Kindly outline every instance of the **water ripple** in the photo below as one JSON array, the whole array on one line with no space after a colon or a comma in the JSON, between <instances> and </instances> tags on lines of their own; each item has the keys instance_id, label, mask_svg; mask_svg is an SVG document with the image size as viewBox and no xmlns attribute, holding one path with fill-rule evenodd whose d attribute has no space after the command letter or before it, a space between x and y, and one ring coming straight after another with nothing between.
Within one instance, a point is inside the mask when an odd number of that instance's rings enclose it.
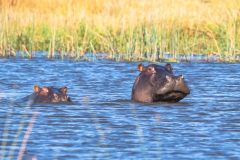
<instances>
[{"instance_id":1,"label":"water ripple","mask_svg":"<svg viewBox=\"0 0 240 160\"><path fill-rule=\"evenodd\" d=\"M137 63L103 61L89 62L77 62L66 60L60 61L48 60L39 58L30 60L24 59L5 59L0 61L4 66L0 68L0 134L1 138L0 159L16 159L25 133L33 113L39 113L27 144L25 157L36 157L40 159L239 159L240 135L240 111L239 64L197 63L173 63L175 74L183 74L191 89L191 94L179 103L160 103L146 104L131 102L131 88L137 73L136 69ZM74 103L70 105L63 104L57 105L38 105L30 106L25 103L15 101L31 93L35 84L42 86L67 86L69 93Z\"/></svg>"}]
</instances>

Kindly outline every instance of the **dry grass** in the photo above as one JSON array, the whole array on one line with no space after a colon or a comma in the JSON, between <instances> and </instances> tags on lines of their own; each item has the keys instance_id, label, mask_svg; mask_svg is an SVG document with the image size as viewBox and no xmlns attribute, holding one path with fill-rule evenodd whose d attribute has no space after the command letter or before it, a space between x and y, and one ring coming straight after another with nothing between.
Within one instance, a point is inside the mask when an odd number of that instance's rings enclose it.
<instances>
[{"instance_id":1,"label":"dry grass","mask_svg":"<svg viewBox=\"0 0 240 160\"><path fill-rule=\"evenodd\" d=\"M2 55L16 52L16 50L22 50L30 53L35 50L48 50L51 58L57 50L78 58L87 51L94 52L106 52L113 57L117 55L125 59L131 60L138 59L158 60L162 53L169 52L174 55L182 53L218 54L220 58L228 60L235 59L236 55L240 52L240 41L239 22L240 0L134 0L75 0L43 0L39 1L33 0L0 0L1 14L0 18L2 25L0 28L0 37L1 51Z\"/></svg>"}]
</instances>

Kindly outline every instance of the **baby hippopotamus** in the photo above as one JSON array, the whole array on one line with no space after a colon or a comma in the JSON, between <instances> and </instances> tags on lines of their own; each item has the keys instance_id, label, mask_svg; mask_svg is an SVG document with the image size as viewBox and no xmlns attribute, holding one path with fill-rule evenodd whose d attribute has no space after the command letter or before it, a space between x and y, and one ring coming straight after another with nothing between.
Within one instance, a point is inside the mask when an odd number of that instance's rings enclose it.
<instances>
[{"instance_id":1,"label":"baby hippopotamus","mask_svg":"<svg viewBox=\"0 0 240 160\"><path fill-rule=\"evenodd\" d=\"M58 88L54 87L42 87L42 88L36 85L35 85L33 89L34 91L35 92L25 98L32 103L60 103L71 102L70 96L69 98L67 95L67 87Z\"/></svg>"},{"instance_id":2,"label":"baby hippopotamus","mask_svg":"<svg viewBox=\"0 0 240 160\"><path fill-rule=\"evenodd\" d=\"M135 81L132 88L132 100L139 102L158 102L162 101L169 102L177 102L179 101L189 94L190 94L190 90L187 85L182 75L178 76L174 76L173 74L173 70L172 66L169 63L164 66L162 66L155 64L151 64L147 66L146 67L141 64L138 65L138 69L140 73L135 80Z\"/></svg>"}]
</instances>

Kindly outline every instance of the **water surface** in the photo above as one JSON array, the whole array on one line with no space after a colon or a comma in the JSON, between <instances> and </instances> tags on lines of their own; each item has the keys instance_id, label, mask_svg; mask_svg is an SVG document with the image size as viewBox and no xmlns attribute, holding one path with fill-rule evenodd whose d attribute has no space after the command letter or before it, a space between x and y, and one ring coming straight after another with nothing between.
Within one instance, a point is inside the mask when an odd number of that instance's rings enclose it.
<instances>
[{"instance_id":1,"label":"water surface","mask_svg":"<svg viewBox=\"0 0 240 160\"><path fill-rule=\"evenodd\" d=\"M239 64L203 63L173 63L174 73L183 74L191 89L191 94L179 103L163 103L147 104L135 103L130 100L132 83L138 74L136 69L137 63L115 62L102 60L92 62L82 61L78 62L69 60L49 60L41 58L30 59L0 59L0 145L0 159L16 159L33 114L37 112L37 117L26 145L25 158L34 156L41 160L64 159L240 159L240 79ZM62 104L58 105L40 105L30 106L26 103L16 101L27 95L32 94L34 84L42 86L67 86L69 94L75 103L71 105Z\"/></svg>"}]
</instances>

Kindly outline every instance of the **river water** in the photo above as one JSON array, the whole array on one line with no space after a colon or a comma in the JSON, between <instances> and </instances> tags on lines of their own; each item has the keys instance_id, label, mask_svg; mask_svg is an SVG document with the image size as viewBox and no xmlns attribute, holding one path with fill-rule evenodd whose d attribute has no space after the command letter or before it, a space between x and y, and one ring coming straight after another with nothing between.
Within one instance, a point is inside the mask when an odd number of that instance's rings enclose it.
<instances>
[{"instance_id":1,"label":"river water","mask_svg":"<svg viewBox=\"0 0 240 160\"><path fill-rule=\"evenodd\" d=\"M161 103L149 104L135 103L130 100L132 84L138 74L136 62L116 62L104 60L88 61L56 60L50 60L42 58L28 59L10 59L0 59L0 160L17 159L23 153L23 159L57 160L68 159L170 159L240 159L240 64L212 63L193 62L189 63L172 63L176 75L183 74L191 90L191 94L178 103ZM68 92L74 103L70 105L62 104L51 104L30 106L24 102L15 102L23 97L32 93L34 84L42 86L68 86Z\"/></svg>"}]
</instances>

